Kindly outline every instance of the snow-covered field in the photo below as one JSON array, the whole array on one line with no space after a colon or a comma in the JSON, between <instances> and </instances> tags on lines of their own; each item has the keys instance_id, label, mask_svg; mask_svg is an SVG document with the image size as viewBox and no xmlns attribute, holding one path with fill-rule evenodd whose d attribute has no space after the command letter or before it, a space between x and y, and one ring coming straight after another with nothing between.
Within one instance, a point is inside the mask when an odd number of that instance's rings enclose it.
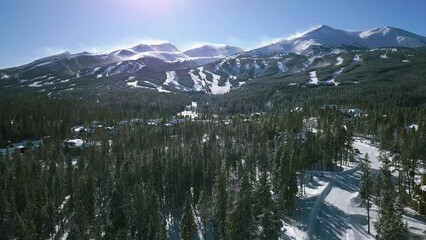
<instances>
[{"instance_id":1,"label":"snow-covered field","mask_svg":"<svg viewBox=\"0 0 426 240\"><path fill-rule=\"evenodd\" d=\"M301 196L298 200L295 213L293 217L284 219L284 234L283 238L298 239L375 239L376 231L374 225L378 218L378 207L373 204L370 214L370 218L371 235L367 231L367 212L359 197L359 187L361 174L358 163L353 163L346 167L344 171L340 172L328 173L316 171L312 171L312 177L310 182L306 186L305 195ZM368 140L356 138L352 146L360 151L359 157L363 157L368 152L372 171L379 171L381 164L379 158L380 152L378 148ZM410 232L418 236L426 236L426 218L418 215L414 211L409 208L405 208L402 222L406 223Z\"/></svg>"}]
</instances>

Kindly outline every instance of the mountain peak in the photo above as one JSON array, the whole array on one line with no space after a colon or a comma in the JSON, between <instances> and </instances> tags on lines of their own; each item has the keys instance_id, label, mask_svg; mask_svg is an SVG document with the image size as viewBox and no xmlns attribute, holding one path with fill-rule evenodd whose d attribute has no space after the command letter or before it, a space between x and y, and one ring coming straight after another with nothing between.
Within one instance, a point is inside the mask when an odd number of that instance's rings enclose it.
<instances>
[{"instance_id":1,"label":"mountain peak","mask_svg":"<svg viewBox=\"0 0 426 240\"><path fill-rule=\"evenodd\" d=\"M322 25L317 28L314 30L337 30L327 25Z\"/></svg>"}]
</instances>

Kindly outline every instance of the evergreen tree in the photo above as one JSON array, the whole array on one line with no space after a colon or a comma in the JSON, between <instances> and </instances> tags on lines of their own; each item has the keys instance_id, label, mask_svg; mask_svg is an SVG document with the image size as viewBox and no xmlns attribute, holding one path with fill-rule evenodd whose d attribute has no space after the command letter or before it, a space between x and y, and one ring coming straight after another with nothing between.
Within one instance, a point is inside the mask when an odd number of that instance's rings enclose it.
<instances>
[{"instance_id":1,"label":"evergreen tree","mask_svg":"<svg viewBox=\"0 0 426 240\"><path fill-rule=\"evenodd\" d=\"M196 226L194 220L192 202L190 193L188 193L188 195L186 199L182 217L181 222L180 229L181 239L186 240L191 240L194 238L194 234L196 229Z\"/></svg>"},{"instance_id":2,"label":"evergreen tree","mask_svg":"<svg viewBox=\"0 0 426 240\"><path fill-rule=\"evenodd\" d=\"M280 212L277 206L277 203L275 202L271 193L270 185L267 178L267 173L263 172L259 181L259 185L257 190L256 190L254 203L254 214L256 221L256 225L260 227L259 231L258 238L267 240L270 239L278 239L282 225L280 217Z\"/></svg>"},{"instance_id":3,"label":"evergreen tree","mask_svg":"<svg viewBox=\"0 0 426 240\"><path fill-rule=\"evenodd\" d=\"M201 196L198 203L198 212L201 220L203 231L204 239L207 239L207 234L208 224L211 218L212 211L211 200L211 196L209 196L208 192L204 187L201 193Z\"/></svg>"},{"instance_id":4,"label":"evergreen tree","mask_svg":"<svg viewBox=\"0 0 426 240\"><path fill-rule=\"evenodd\" d=\"M226 238L226 232L227 228L226 223L227 210L228 194L226 188L226 179L225 175L223 171L219 171L219 175L217 178L215 185L215 193L213 203L213 216L214 234L214 238L222 240Z\"/></svg>"},{"instance_id":5,"label":"evergreen tree","mask_svg":"<svg viewBox=\"0 0 426 240\"><path fill-rule=\"evenodd\" d=\"M381 169L382 175L381 179L383 188L383 196L380 202L381 202L380 215L378 222L376 224L376 230L377 232L376 239L381 240L402 240L409 239L408 231L405 227L402 221L402 217L400 213L396 210L394 199L395 193L392 181L392 175L389 169L389 161L386 156Z\"/></svg>"},{"instance_id":6,"label":"evergreen tree","mask_svg":"<svg viewBox=\"0 0 426 240\"><path fill-rule=\"evenodd\" d=\"M371 205L370 198L372 194L373 190L373 188L372 190L373 185L370 167L368 154L366 154L362 163L361 164L361 171L362 173L360 183L360 193L359 193L361 198L366 204L367 215L368 225L368 233L370 233L370 211Z\"/></svg>"},{"instance_id":7,"label":"evergreen tree","mask_svg":"<svg viewBox=\"0 0 426 240\"><path fill-rule=\"evenodd\" d=\"M251 186L249 180L248 174L244 174L241 180L240 187L236 201L231 212L229 221L230 225L228 230L229 232L229 239L235 239L248 240L254 238L253 230L254 228L252 202L252 191Z\"/></svg>"}]
</instances>

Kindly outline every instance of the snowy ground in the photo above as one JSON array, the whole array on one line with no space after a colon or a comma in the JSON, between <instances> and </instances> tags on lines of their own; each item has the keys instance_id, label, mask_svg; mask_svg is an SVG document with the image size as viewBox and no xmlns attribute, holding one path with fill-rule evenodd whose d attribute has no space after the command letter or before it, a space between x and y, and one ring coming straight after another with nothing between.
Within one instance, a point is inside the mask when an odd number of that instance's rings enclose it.
<instances>
[{"instance_id":1,"label":"snowy ground","mask_svg":"<svg viewBox=\"0 0 426 240\"><path fill-rule=\"evenodd\" d=\"M367 213L358 196L359 192L359 180L361 172L358 164L352 164L343 171L334 173L312 172L312 181L306 185L306 194L299 198L297 204L300 209L296 209L295 215L284 220L285 238L296 239L375 239L376 232L374 226L374 222L376 222L378 217L378 207L373 204L370 214L371 218L370 222L371 234L367 233ZM418 215L409 208L405 208L405 212L403 216L403 220L407 225L411 233L424 240L421 236L426 236L426 218ZM381 164L378 157L380 152L378 148L372 144L369 140L355 139L353 147L360 151L360 158L368 153L373 171L379 171Z\"/></svg>"}]
</instances>

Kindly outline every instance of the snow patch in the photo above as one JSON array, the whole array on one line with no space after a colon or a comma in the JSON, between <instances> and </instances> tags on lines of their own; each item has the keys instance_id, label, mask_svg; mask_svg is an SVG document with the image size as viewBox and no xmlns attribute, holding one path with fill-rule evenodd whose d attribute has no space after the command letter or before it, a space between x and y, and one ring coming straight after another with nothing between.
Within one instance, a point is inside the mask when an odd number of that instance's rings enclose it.
<instances>
[{"instance_id":1,"label":"snow patch","mask_svg":"<svg viewBox=\"0 0 426 240\"><path fill-rule=\"evenodd\" d=\"M191 70L187 73L189 73L192 80L194 84L193 87L195 91L205 91L206 83L198 76L194 74L194 70ZM197 69L201 72L203 68L201 67Z\"/></svg>"},{"instance_id":2,"label":"snow patch","mask_svg":"<svg viewBox=\"0 0 426 240\"><path fill-rule=\"evenodd\" d=\"M214 74L210 72L209 72L213 77L213 82L210 87L211 93L215 95L224 94L229 92L232 85L230 84L229 79L226 81L225 86L219 86L219 82L221 77L218 75Z\"/></svg>"},{"instance_id":3,"label":"snow patch","mask_svg":"<svg viewBox=\"0 0 426 240\"><path fill-rule=\"evenodd\" d=\"M279 69L279 71L283 73L288 71L289 70L287 66L286 67L286 63L291 59L286 59L283 61L277 61L277 65Z\"/></svg>"},{"instance_id":4,"label":"snow patch","mask_svg":"<svg viewBox=\"0 0 426 240\"><path fill-rule=\"evenodd\" d=\"M318 85L318 78L316 72L317 71L312 71L309 73L310 79L309 84L314 85Z\"/></svg>"},{"instance_id":5,"label":"snow patch","mask_svg":"<svg viewBox=\"0 0 426 240\"><path fill-rule=\"evenodd\" d=\"M44 85L40 83L42 82L41 81L38 81L34 82L28 85L28 87L38 87L36 88L41 87Z\"/></svg>"},{"instance_id":6,"label":"snow patch","mask_svg":"<svg viewBox=\"0 0 426 240\"><path fill-rule=\"evenodd\" d=\"M342 65L344 60L343 58L339 56L339 57L336 58L337 63L334 65L337 66Z\"/></svg>"},{"instance_id":7,"label":"snow patch","mask_svg":"<svg viewBox=\"0 0 426 240\"><path fill-rule=\"evenodd\" d=\"M168 86L173 85L177 88L175 89L181 89L181 87L179 83L178 82L178 77L175 71L167 71L166 74L166 79L164 83L164 85L168 85Z\"/></svg>"},{"instance_id":8,"label":"snow patch","mask_svg":"<svg viewBox=\"0 0 426 240\"><path fill-rule=\"evenodd\" d=\"M1 79L2 80L11 78L10 77L10 76L6 74L1 74L0 80Z\"/></svg>"},{"instance_id":9,"label":"snow patch","mask_svg":"<svg viewBox=\"0 0 426 240\"><path fill-rule=\"evenodd\" d=\"M380 59L388 59L389 58L386 53L381 55L380 54Z\"/></svg>"},{"instance_id":10,"label":"snow patch","mask_svg":"<svg viewBox=\"0 0 426 240\"><path fill-rule=\"evenodd\" d=\"M137 85L138 81L133 81L135 82L127 82L126 84L131 87L138 88L145 88L145 87Z\"/></svg>"},{"instance_id":11,"label":"snow patch","mask_svg":"<svg viewBox=\"0 0 426 240\"><path fill-rule=\"evenodd\" d=\"M361 62L362 60L359 54L356 54L353 58L353 62Z\"/></svg>"}]
</instances>

